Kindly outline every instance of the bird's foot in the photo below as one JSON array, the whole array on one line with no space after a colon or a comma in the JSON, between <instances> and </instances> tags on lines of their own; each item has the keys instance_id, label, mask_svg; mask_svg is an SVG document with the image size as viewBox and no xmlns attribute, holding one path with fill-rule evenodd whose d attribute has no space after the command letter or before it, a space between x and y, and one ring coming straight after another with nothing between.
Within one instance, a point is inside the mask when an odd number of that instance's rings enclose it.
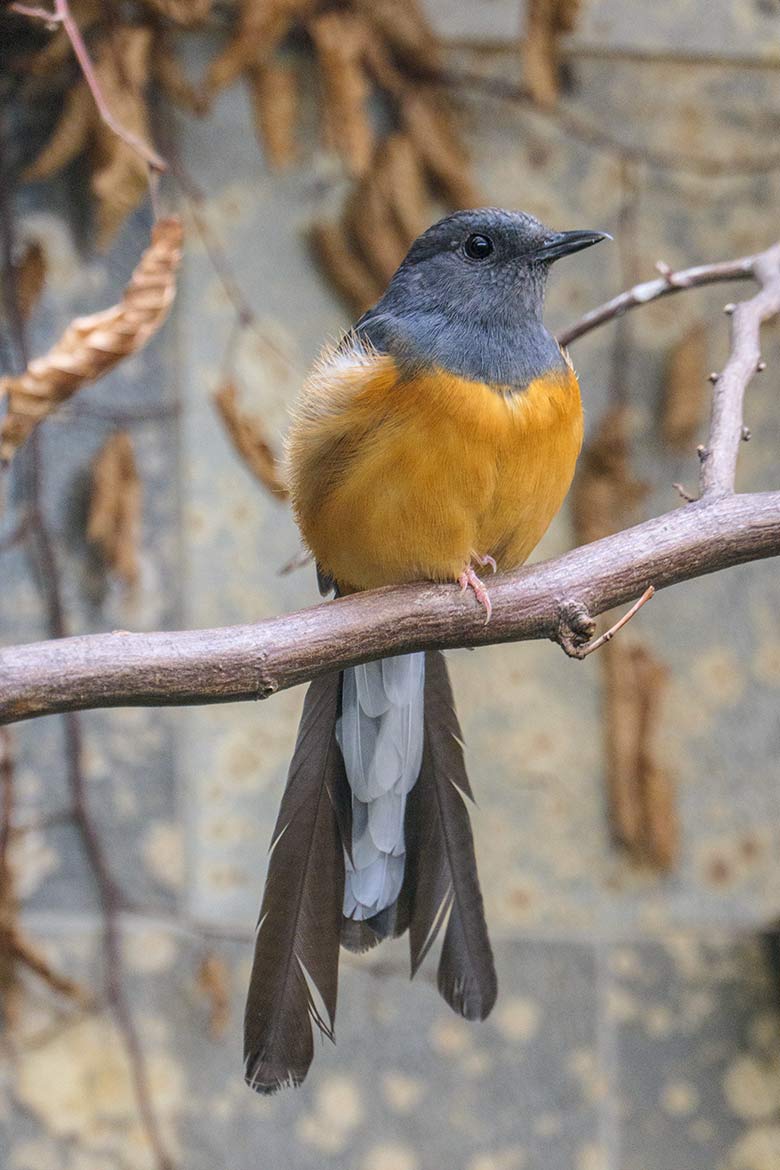
<instances>
[{"instance_id":1,"label":"bird's foot","mask_svg":"<svg viewBox=\"0 0 780 1170\"><path fill-rule=\"evenodd\" d=\"M489 555L482 556L472 550L471 556L472 560L476 561L481 567L489 566L494 575L497 571L497 565L495 559Z\"/></svg>"},{"instance_id":2,"label":"bird's foot","mask_svg":"<svg viewBox=\"0 0 780 1170\"><path fill-rule=\"evenodd\" d=\"M483 583L470 566L467 566L459 576L458 581L461 587L461 592L465 592L469 588L472 590L476 599L483 607L485 611L485 624L489 623L492 612L492 604L488 593Z\"/></svg>"}]
</instances>

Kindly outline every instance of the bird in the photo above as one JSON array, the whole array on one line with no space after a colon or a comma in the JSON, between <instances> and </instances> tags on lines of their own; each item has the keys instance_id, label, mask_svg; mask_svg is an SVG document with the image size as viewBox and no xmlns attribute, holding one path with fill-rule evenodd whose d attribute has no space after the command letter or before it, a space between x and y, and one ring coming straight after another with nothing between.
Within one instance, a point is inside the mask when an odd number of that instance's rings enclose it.
<instances>
[{"instance_id":1,"label":"bird","mask_svg":"<svg viewBox=\"0 0 780 1170\"><path fill-rule=\"evenodd\" d=\"M285 448L292 509L304 542L315 558L320 589L338 596L411 581L458 582L488 622L492 608L483 570L509 571L524 563L566 498L584 436L581 397L574 366L542 321L547 275L553 262L611 237L599 230L552 231L527 212L481 208L456 212L433 224L414 241L383 295L336 344L326 345L307 377L293 411ZM408 931L412 977L442 934L437 981L442 998L463 1018L482 1020L497 1000L497 981L477 872L467 801L473 799L446 663L441 653L421 651L373 661L318 677L309 686L271 848L245 1012L244 1079L260 1094L302 1084L312 1062L316 1030L334 1040L340 946L359 952Z\"/></svg>"}]
</instances>

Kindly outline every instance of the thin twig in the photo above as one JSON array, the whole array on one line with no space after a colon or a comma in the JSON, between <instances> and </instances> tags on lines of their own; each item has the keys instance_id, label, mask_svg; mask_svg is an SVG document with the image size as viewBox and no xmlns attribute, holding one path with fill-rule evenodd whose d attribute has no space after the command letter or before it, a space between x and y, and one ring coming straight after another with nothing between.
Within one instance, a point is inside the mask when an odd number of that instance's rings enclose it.
<instances>
[{"instance_id":1,"label":"thin twig","mask_svg":"<svg viewBox=\"0 0 780 1170\"><path fill-rule=\"evenodd\" d=\"M701 458L700 489L702 496L712 496L734 491L739 447L744 438L743 401L747 386L761 364L759 325L780 313L780 243L754 259L753 272L762 287L755 297L736 306L731 316L731 351L728 361L714 384L710 432L707 444Z\"/></svg>"},{"instance_id":2,"label":"thin twig","mask_svg":"<svg viewBox=\"0 0 780 1170\"><path fill-rule=\"evenodd\" d=\"M558 334L558 342L565 347L592 330L613 319L618 318L628 311L670 294L687 289L725 281L751 279L755 277L756 256L747 256L735 260L703 265L667 274L659 278L641 283L584 314L581 318Z\"/></svg>"},{"instance_id":3,"label":"thin twig","mask_svg":"<svg viewBox=\"0 0 780 1170\"><path fill-rule=\"evenodd\" d=\"M73 819L80 833L92 870L102 910L106 998L127 1052L139 1111L159 1170L171 1170L173 1164L165 1148L153 1104L146 1063L124 988L119 917L122 900L110 871L99 835L87 803L80 720L77 714L69 711L64 720L66 775L73 810ZM36 576L40 583L50 638L55 641L67 637L68 631L62 596L62 583L53 540L43 513L44 474L39 431L35 430L29 439L29 480L27 486L27 517L30 548L37 562ZM1 239L4 282L16 348L24 365L28 360L24 324L16 300L16 285L5 276L12 263L14 250L12 204L3 162L0 157L0 221L3 229Z\"/></svg>"},{"instance_id":4,"label":"thin twig","mask_svg":"<svg viewBox=\"0 0 780 1170\"><path fill-rule=\"evenodd\" d=\"M571 656L579 659L583 659L600 648L614 637L617 632L625 626L646 603L654 596L655 590L654 586L650 585L641 596L627 612L606 631L596 639L582 647L576 648L570 651Z\"/></svg>"},{"instance_id":5,"label":"thin twig","mask_svg":"<svg viewBox=\"0 0 780 1170\"><path fill-rule=\"evenodd\" d=\"M71 13L68 0L54 0L55 6L54 11L12 3L11 8L18 13L43 20L49 26L61 25L67 36L98 110L100 116L107 126L145 161L152 171L163 172L167 171L167 163L153 148L117 121L108 105L97 79L92 61L78 26Z\"/></svg>"}]
</instances>

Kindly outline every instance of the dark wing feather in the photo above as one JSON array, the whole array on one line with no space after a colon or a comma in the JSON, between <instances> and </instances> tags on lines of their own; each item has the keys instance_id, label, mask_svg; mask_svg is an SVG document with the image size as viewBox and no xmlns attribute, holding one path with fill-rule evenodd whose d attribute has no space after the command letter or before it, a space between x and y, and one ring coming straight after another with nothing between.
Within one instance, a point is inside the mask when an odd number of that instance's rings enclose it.
<instances>
[{"instance_id":1,"label":"dark wing feather","mask_svg":"<svg viewBox=\"0 0 780 1170\"><path fill-rule=\"evenodd\" d=\"M259 1093L270 1093L286 1085L302 1083L313 1058L313 1023L332 1040L336 1007L339 945L344 888L344 856L340 829L349 795L342 758L334 735L340 702L341 676L337 673L314 680L307 691L295 750L272 841L269 869L262 903L245 1016L245 1074L248 1084Z\"/></svg>"},{"instance_id":2,"label":"dark wing feather","mask_svg":"<svg viewBox=\"0 0 780 1170\"><path fill-rule=\"evenodd\" d=\"M446 926L438 970L438 990L454 1010L468 1019L484 1019L493 1007L497 993L497 982L478 878L468 811L463 797L473 797L465 769L460 733L444 658L439 652L428 652L426 659L424 750L420 776L409 797L407 808L407 869L404 888L399 903L401 925L408 914L412 975L416 973L445 922Z\"/></svg>"}]
</instances>

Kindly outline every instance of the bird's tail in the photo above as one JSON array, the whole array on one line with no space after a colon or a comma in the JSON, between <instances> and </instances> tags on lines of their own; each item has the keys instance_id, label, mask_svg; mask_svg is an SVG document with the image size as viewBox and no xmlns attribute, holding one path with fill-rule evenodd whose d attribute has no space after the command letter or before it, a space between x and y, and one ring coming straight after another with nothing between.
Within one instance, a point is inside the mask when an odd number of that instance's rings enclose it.
<instances>
[{"instance_id":1,"label":"bird's tail","mask_svg":"<svg viewBox=\"0 0 780 1170\"><path fill-rule=\"evenodd\" d=\"M366 949L388 935L409 932L412 976L417 971L441 930L445 929L438 971L438 990L454 1010L469 1019L485 1019L496 1000L497 983L478 879L466 799L472 799L446 665L440 652L403 656L315 679L307 692L297 742L272 842L245 1015L245 1076L251 1088L264 1093L303 1082L313 1056L313 1025L333 1039L337 989L339 942L355 950Z\"/></svg>"}]
</instances>

